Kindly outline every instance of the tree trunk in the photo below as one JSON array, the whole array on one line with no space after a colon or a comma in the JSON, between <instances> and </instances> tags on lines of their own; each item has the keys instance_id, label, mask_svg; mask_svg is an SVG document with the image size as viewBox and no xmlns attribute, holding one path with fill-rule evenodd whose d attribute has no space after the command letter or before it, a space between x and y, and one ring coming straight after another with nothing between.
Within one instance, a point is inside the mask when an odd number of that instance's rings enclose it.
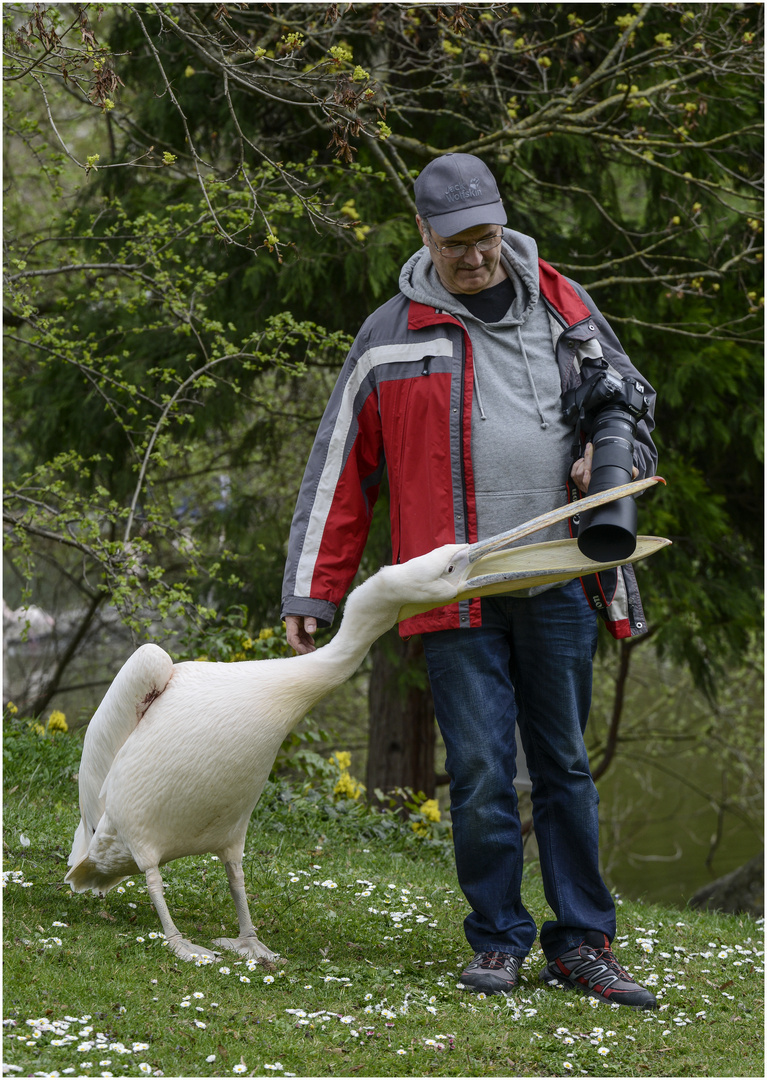
<instances>
[{"instance_id":1,"label":"tree trunk","mask_svg":"<svg viewBox=\"0 0 767 1080\"><path fill-rule=\"evenodd\" d=\"M402 641L395 627L374 645L371 653L373 662L369 690L369 736L366 786L371 795L377 787L386 793L397 787L408 787L433 799L435 792L435 730L434 709L420 637Z\"/></svg>"}]
</instances>

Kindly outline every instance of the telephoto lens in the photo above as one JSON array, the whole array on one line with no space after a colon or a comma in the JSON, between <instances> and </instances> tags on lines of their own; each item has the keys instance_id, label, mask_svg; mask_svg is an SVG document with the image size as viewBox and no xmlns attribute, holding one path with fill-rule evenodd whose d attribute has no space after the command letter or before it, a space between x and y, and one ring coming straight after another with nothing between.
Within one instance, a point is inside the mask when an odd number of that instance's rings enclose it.
<instances>
[{"instance_id":1,"label":"telephoto lens","mask_svg":"<svg viewBox=\"0 0 767 1080\"><path fill-rule=\"evenodd\" d=\"M595 494L631 481L633 470L633 450L638 422L624 408L607 406L600 411L593 426L591 437L594 450L588 494ZM580 515L577 542L582 553L594 561L605 562L628 559L635 551L637 530L637 508L634 499L629 496Z\"/></svg>"},{"instance_id":2,"label":"telephoto lens","mask_svg":"<svg viewBox=\"0 0 767 1080\"><path fill-rule=\"evenodd\" d=\"M644 386L629 377L622 378L609 368L607 362L601 359L597 371L584 378L581 384L564 392L562 396L563 415L566 421L575 425L574 457L580 453L580 436L588 436L593 446L593 457L588 494L596 494L631 481L633 477L633 457L638 421L647 414L650 399L645 394ZM626 497L580 515L577 540L580 551L590 559L601 562L620 561L630 558L636 548L637 510L633 497Z\"/></svg>"}]
</instances>

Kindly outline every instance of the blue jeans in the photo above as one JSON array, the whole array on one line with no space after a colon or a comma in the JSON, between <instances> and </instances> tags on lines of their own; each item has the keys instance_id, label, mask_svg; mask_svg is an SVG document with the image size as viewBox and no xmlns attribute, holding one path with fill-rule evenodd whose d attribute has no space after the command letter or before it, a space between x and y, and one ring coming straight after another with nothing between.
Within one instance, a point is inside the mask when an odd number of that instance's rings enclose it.
<instances>
[{"instance_id":1,"label":"blue jeans","mask_svg":"<svg viewBox=\"0 0 767 1080\"><path fill-rule=\"evenodd\" d=\"M600 875L598 860L598 794L591 777L583 736L591 701L592 665L597 639L596 617L587 604L579 581L528 598L509 596L482 598L482 627L424 633L423 641L437 718L446 747L457 874L460 885L473 910L464 923L467 940L475 951L501 950L524 958L536 939L536 924L521 900L523 846L514 780L516 773L516 723L519 727L532 784L533 820L546 899L556 918L543 924L540 933L541 947L549 960L580 944L586 930L600 930L612 940L616 930L614 902Z\"/></svg>"}]
</instances>

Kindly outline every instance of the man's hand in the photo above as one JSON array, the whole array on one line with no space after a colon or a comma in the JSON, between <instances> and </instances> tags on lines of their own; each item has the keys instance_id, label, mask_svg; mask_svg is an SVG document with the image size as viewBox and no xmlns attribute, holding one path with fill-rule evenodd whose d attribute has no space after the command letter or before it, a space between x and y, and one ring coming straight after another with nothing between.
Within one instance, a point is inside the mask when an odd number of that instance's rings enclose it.
<instances>
[{"instance_id":1,"label":"man's hand","mask_svg":"<svg viewBox=\"0 0 767 1080\"><path fill-rule=\"evenodd\" d=\"M591 477L591 472L593 457L593 444L587 443L584 450L584 455L574 463L571 469L571 476L579 490L585 494L588 490ZM633 465L632 474L632 479L636 479L639 474L638 468Z\"/></svg>"},{"instance_id":2,"label":"man's hand","mask_svg":"<svg viewBox=\"0 0 767 1080\"><path fill-rule=\"evenodd\" d=\"M571 469L571 477L581 492L587 493L591 476L591 471L593 456L593 444L587 443L584 450L584 455L574 463Z\"/></svg>"},{"instance_id":3,"label":"man's hand","mask_svg":"<svg viewBox=\"0 0 767 1080\"><path fill-rule=\"evenodd\" d=\"M317 629L317 622L315 618L309 617L286 615L286 635L288 644L299 654L305 654L315 651L316 646L312 638Z\"/></svg>"}]
</instances>

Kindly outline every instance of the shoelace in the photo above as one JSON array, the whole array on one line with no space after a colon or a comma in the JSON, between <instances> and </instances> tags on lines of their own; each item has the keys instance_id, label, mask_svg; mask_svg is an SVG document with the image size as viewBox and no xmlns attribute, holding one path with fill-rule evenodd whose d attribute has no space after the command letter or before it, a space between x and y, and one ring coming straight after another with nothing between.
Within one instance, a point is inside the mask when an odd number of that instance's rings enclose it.
<instances>
[{"instance_id":1,"label":"shoelace","mask_svg":"<svg viewBox=\"0 0 767 1080\"><path fill-rule=\"evenodd\" d=\"M628 981L631 978L625 970L621 967L610 948L596 949L591 946L587 946L595 955L597 959L605 961L608 965L618 972L620 976ZM580 953L581 957L584 954Z\"/></svg>"},{"instance_id":2,"label":"shoelace","mask_svg":"<svg viewBox=\"0 0 767 1080\"><path fill-rule=\"evenodd\" d=\"M479 965L481 968L494 969L504 968L506 960L505 959L509 955L501 952L489 952L483 958Z\"/></svg>"}]
</instances>

